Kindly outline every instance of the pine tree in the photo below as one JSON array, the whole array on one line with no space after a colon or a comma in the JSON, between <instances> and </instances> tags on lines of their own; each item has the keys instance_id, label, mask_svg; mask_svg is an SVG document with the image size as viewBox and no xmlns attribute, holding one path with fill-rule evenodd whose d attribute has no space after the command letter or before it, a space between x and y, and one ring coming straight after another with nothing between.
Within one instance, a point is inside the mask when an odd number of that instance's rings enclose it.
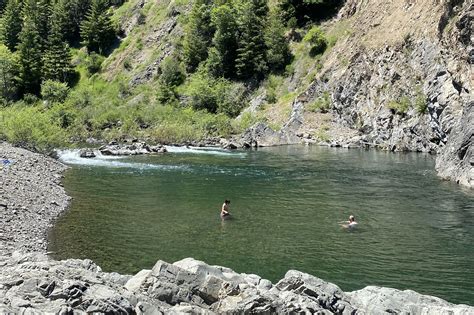
<instances>
[{"instance_id":1,"label":"pine tree","mask_svg":"<svg viewBox=\"0 0 474 315\"><path fill-rule=\"evenodd\" d=\"M212 42L214 46L210 52L209 50L208 68L213 68L213 75L215 76L221 72L224 77L229 78L235 76L235 63L237 47L237 31L238 31L235 11L229 4L224 4L217 7L212 10L212 22L215 28L214 36ZM220 65L214 64L220 61Z\"/></svg>"},{"instance_id":2,"label":"pine tree","mask_svg":"<svg viewBox=\"0 0 474 315\"><path fill-rule=\"evenodd\" d=\"M58 15L55 11L61 9L57 7L53 13L53 17L52 21L51 30L48 40L46 50L43 57L43 80L46 79L62 82L67 82L72 73L71 58L69 47L63 38L64 38L63 30L61 27L61 21L53 18Z\"/></svg>"},{"instance_id":3,"label":"pine tree","mask_svg":"<svg viewBox=\"0 0 474 315\"><path fill-rule=\"evenodd\" d=\"M41 50L43 51L45 50L49 32L49 18L51 14L51 9L50 5L49 0L24 0L24 3L22 9L23 20L30 19L33 23L35 28L38 33L40 38Z\"/></svg>"},{"instance_id":4,"label":"pine tree","mask_svg":"<svg viewBox=\"0 0 474 315\"><path fill-rule=\"evenodd\" d=\"M0 0L0 14L2 14L7 4L7 0Z\"/></svg>"},{"instance_id":5,"label":"pine tree","mask_svg":"<svg viewBox=\"0 0 474 315\"><path fill-rule=\"evenodd\" d=\"M264 34L266 15L268 11L266 0L250 0L241 2L238 8L239 18L238 23L240 34L238 41L238 45L236 63L237 76L242 79L255 78L260 80L268 69L266 59L266 48Z\"/></svg>"},{"instance_id":6,"label":"pine tree","mask_svg":"<svg viewBox=\"0 0 474 315\"><path fill-rule=\"evenodd\" d=\"M87 46L88 50L98 52L102 54L110 47L115 37L115 33L110 16L108 0L93 0L90 9L81 25L81 35L84 45Z\"/></svg>"},{"instance_id":7,"label":"pine tree","mask_svg":"<svg viewBox=\"0 0 474 315\"><path fill-rule=\"evenodd\" d=\"M266 26L265 33L265 40L267 48L267 59L268 65L270 69L276 71L280 70L287 64L291 57L291 53L289 48L288 43L285 37L285 29L278 13L279 12L271 12Z\"/></svg>"},{"instance_id":8,"label":"pine tree","mask_svg":"<svg viewBox=\"0 0 474 315\"><path fill-rule=\"evenodd\" d=\"M19 13L21 9L21 0L8 0L6 7L0 20L0 40L8 47L10 51L15 51L17 45L19 41L19 35L21 31L22 27L22 21L21 16Z\"/></svg>"},{"instance_id":9,"label":"pine tree","mask_svg":"<svg viewBox=\"0 0 474 315\"><path fill-rule=\"evenodd\" d=\"M194 71L202 61L206 60L208 48L210 45L214 31L211 24L211 10L212 0L196 0L191 11L185 32L184 43L183 41L184 54L184 58L189 71Z\"/></svg>"},{"instance_id":10,"label":"pine tree","mask_svg":"<svg viewBox=\"0 0 474 315\"><path fill-rule=\"evenodd\" d=\"M42 66L41 50L42 48L40 36L33 19L27 16L26 15L22 30L19 36L20 42L18 46L18 50L20 59L20 76L23 86L23 92L26 93L38 94L40 89Z\"/></svg>"}]
</instances>

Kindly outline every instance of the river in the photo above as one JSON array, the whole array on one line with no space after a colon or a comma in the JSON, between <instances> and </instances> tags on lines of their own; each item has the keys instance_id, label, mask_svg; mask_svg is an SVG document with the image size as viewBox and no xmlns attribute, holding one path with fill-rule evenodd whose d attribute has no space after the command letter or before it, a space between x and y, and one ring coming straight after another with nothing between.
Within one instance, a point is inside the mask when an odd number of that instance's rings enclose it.
<instances>
[{"instance_id":1,"label":"river","mask_svg":"<svg viewBox=\"0 0 474 315\"><path fill-rule=\"evenodd\" d=\"M60 217L50 235L50 250L54 259L90 258L107 271L130 273L153 266L158 259L172 262L188 257L231 268L238 272L255 273L274 282L282 278L287 270L295 268L336 284L346 291L356 290L368 285L375 285L414 290L424 294L434 295L455 303L474 304L474 194L452 183L442 181L436 177L433 157L425 154L405 153L396 154L374 150L351 150L299 145L230 152L216 149L192 149L171 147L168 154L157 156L142 156L122 158L99 157L91 160L81 159L75 151L62 152L61 159L72 166L65 176L64 187L73 200L69 211ZM233 219L222 222L218 216L223 199L230 199ZM352 214L359 223L357 229L350 231L341 228L337 223Z\"/></svg>"}]
</instances>

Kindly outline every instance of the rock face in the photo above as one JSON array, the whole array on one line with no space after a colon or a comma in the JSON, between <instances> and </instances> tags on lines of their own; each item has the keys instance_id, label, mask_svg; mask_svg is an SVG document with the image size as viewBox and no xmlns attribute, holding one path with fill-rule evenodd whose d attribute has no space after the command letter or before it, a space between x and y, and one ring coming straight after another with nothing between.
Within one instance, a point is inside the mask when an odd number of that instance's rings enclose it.
<instances>
[{"instance_id":1,"label":"rock face","mask_svg":"<svg viewBox=\"0 0 474 315\"><path fill-rule=\"evenodd\" d=\"M472 101L464 108L461 120L456 123L451 133L451 138L446 147L441 153L437 159L436 164L436 169L441 177L455 181L467 187L474 187L474 101Z\"/></svg>"},{"instance_id":2,"label":"rock face","mask_svg":"<svg viewBox=\"0 0 474 315\"><path fill-rule=\"evenodd\" d=\"M240 274L224 267L207 265L203 262L189 258L170 264L159 260L151 270L142 270L134 276L125 276L114 273L105 273L90 260L75 260L55 261L42 254L24 254L14 253L8 257L0 257L0 313L67 313L152 314L275 314L303 313L310 314L399 314L403 313L420 314L473 314L474 308L463 305L454 305L440 299L428 296L424 296L412 291L399 291L393 289L370 287L358 291L346 293L335 285L301 272L291 270L276 285L256 275L250 274Z\"/></svg>"},{"instance_id":3,"label":"rock face","mask_svg":"<svg viewBox=\"0 0 474 315\"><path fill-rule=\"evenodd\" d=\"M329 96L331 120L332 125L353 129L357 134L358 141L354 141L354 133L347 133L347 139L338 139L337 143L352 143L394 151L409 151L438 153L437 166L440 175L472 188L473 167L471 163L472 141L472 93L473 89L472 70L474 52L473 41L474 6L468 1L442 1L390 2L377 0L367 1L352 1L346 1L335 23L350 29L350 35L346 38L339 40L335 47L323 57L321 70L312 83L294 102L292 116L289 122L295 122L295 115L300 125L282 131L289 139L281 134L268 132L260 126L254 127L243 136L247 139L253 137L264 144L279 144L292 143L295 128L299 129L300 134L310 133L311 128L319 126L309 126L308 114L301 114L305 107L325 95ZM339 128L332 128L328 142L333 142L337 135L333 132Z\"/></svg>"}]
</instances>

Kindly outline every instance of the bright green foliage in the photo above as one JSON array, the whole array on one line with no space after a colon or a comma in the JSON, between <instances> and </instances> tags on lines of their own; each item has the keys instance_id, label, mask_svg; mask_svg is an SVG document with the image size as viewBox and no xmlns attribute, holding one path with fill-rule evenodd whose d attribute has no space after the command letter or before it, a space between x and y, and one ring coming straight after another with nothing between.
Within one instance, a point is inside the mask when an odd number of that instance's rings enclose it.
<instances>
[{"instance_id":1,"label":"bright green foliage","mask_svg":"<svg viewBox=\"0 0 474 315\"><path fill-rule=\"evenodd\" d=\"M418 113L421 114L425 114L427 110L428 106L428 102L426 97L424 93L420 89L417 93L415 100L415 107Z\"/></svg>"},{"instance_id":2,"label":"bright green foliage","mask_svg":"<svg viewBox=\"0 0 474 315\"><path fill-rule=\"evenodd\" d=\"M41 51L45 51L47 40L49 33L49 20L51 13L49 2L48 0L24 0L22 10L23 19L24 21L28 19L33 23L35 29L39 36L41 47Z\"/></svg>"},{"instance_id":3,"label":"bright green foliage","mask_svg":"<svg viewBox=\"0 0 474 315\"><path fill-rule=\"evenodd\" d=\"M195 0L193 7L189 16L188 24L186 26L186 33L184 39L183 46L184 58L187 66L190 71L196 70L199 64L207 58L207 51L212 39L212 36L214 31L211 22L211 0Z\"/></svg>"},{"instance_id":4,"label":"bright green foliage","mask_svg":"<svg viewBox=\"0 0 474 315\"><path fill-rule=\"evenodd\" d=\"M240 84L233 84L229 81L223 78L215 79L211 77L204 71L199 71L192 76L190 81L186 87L185 94L189 99L189 105L197 110L205 110L212 113L223 113L230 117L234 117L238 115L244 106L245 102L244 86Z\"/></svg>"},{"instance_id":5,"label":"bright green foliage","mask_svg":"<svg viewBox=\"0 0 474 315\"><path fill-rule=\"evenodd\" d=\"M268 10L266 1L262 0L251 0L240 3L238 7L238 23L240 34L238 40L238 45L236 63L237 76L242 79L255 78L260 79L268 69L266 59L266 50L264 34L265 24L265 15Z\"/></svg>"},{"instance_id":6,"label":"bright green foliage","mask_svg":"<svg viewBox=\"0 0 474 315\"><path fill-rule=\"evenodd\" d=\"M329 92L324 92L323 94L319 96L316 100L308 105L308 110L314 112L319 112L326 113L331 107L331 100Z\"/></svg>"},{"instance_id":7,"label":"bright green foliage","mask_svg":"<svg viewBox=\"0 0 474 315\"><path fill-rule=\"evenodd\" d=\"M271 70L280 70L284 68L286 64L290 61L291 57L291 53L285 36L285 29L277 13L275 12L271 12L265 30L265 41L267 48L267 59L268 65Z\"/></svg>"},{"instance_id":8,"label":"bright green foliage","mask_svg":"<svg viewBox=\"0 0 474 315\"><path fill-rule=\"evenodd\" d=\"M63 38L61 25L54 20L52 21L51 32L49 36L45 52L43 58L43 79L53 80L63 82L68 82L72 73L71 56L69 47Z\"/></svg>"},{"instance_id":9,"label":"bright green foliage","mask_svg":"<svg viewBox=\"0 0 474 315\"><path fill-rule=\"evenodd\" d=\"M387 106L398 114L402 115L406 114L411 105L410 99L406 96L402 96L404 97L401 97L397 100L390 101Z\"/></svg>"},{"instance_id":10,"label":"bright green foliage","mask_svg":"<svg viewBox=\"0 0 474 315\"><path fill-rule=\"evenodd\" d=\"M311 46L310 51L310 55L314 57L315 56L319 54L321 54L326 50L327 46L327 40L323 32L319 27L315 26L313 26L304 37L304 41L308 42Z\"/></svg>"},{"instance_id":11,"label":"bright green foliage","mask_svg":"<svg viewBox=\"0 0 474 315\"><path fill-rule=\"evenodd\" d=\"M0 44L0 97L6 100L10 100L14 99L17 91L18 71L19 64L18 60L18 56L10 51L4 44Z\"/></svg>"},{"instance_id":12,"label":"bright green foliage","mask_svg":"<svg viewBox=\"0 0 474 315\"><path fill-rule=\"evenodd\" d=\"M238 31L235 11L230 4L224 4L214 8L212 11L211 18L213 24L215 28L214 36L212 40L214 47L209 54L209 59L211 59L208 64L213 66L214 77L223 76L229 78L233 76L235 72L234 66L237 55L236 53L238 45L237 40L237 35Z\"/></svg>"},{"instance_id":13,"label":"bright green foliage","mask_svg":"<svg viewBox=\"0 0 474 315\"><path fill-rule=\"evenodd\" d=\"M3 110L0 114L0 136L13 144L41 151L46 151L54 148L63 146L65 142L64 132L60 127L58 122L51 119L48 113L42 111L37 107L28 106L26 107L17 105Z\"/></svg>"},{"instance_id":14,"label":"bright green foliage","mask_svg":"<svg viewBox=\"0 0 474 315\"><path fill-rule=\"evenodd\" d=\"M101 66L103 62L105 59L104 57L94 52L92 52L88 57L86 61L86 67L89 74L90 75L97 73L101 70Z\"/></svg>"},{"instance_id":15,"label":"bright green foliage","mask_svg":"<svg viewBox=\"0 0 474 315\"><path fill-rule=\"evenodd\" d=\"M110 46L115 38L115 32L112 23L109 11L109 5L108 0L93 0L91 7L81 25L81 35L83 43L88 49L91 52L97 52L104 54Z\"/></svg>"},{"instance_id":16,"label":"bright green foliage","mask_svg":"<svg viewBox=\"0 0 474 315\"><path fill-rule=\"evenodd\" d=\"M8 0L5 10L0 20L0 39L11 51L15 51L17 45L19 41L19 35L21 31L22 25L22 21L21 16L19 13L21 10L21 0Z\"/></svg>"},{"instance_id":17,"label":"bright green foliage","mask_svg":"<svg viewBox=\"0 0 474 315\"><path fill-rule=\"evenodd\" d=\"M20 75L23 86L23 91L26 93L38 94L39 92L42 72L42 50L41 39L33 19L27 16L24 22L23 28L20 34L20 42L18 46L18 51L20 59Z\"/></svg>"},{"instance_id":18,"label":"bright green foliage","mask_svg":"<svg viewBox=\"0 0 474 315\"><path fill-rule=\"evenodd\" d=\"M57 102L64 102L68 94L69 90L69 89L66 83L51 80L47 80L42 83L41 88L41 94L44 100L54 103Z\"/></svg>"},{"instance_id":19,"label":"bright green foliage","mask_svg":"<svg viewBox=\"0 0 474 315\"><path fill-rule=\"evenodd\" d=\"M179 61L174 56L170 56L165 58L161 64L161 70L160 81L164 84L171 87L175 87L180 85L184 82L185 76L185 72L183 67Z\"/></svg>"}]
</instances>

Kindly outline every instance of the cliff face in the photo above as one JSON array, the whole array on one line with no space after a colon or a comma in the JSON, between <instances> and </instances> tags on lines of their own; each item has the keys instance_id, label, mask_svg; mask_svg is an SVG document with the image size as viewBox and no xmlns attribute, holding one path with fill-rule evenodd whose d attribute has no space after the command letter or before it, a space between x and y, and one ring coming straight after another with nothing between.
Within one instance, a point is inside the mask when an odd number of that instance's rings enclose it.
<instances>
[{"instance_id":1,"label":"cliff face","mask_svg":"<svg viewBox=\"0 0 474 315\"><path fill-rule=\"evenodd\" d=\"M325 93L330 93L332 105L330 112L332 125L348 128L356 132L347 135L330 132L330 140L335 142L364 144L393 151L413 151L437 153L437 169L441 177L456 181L469 187L474 187L473 160L472 155L474 123L472 117L472 101L474 52L472 31L474 12L474 5L469 1L347 1L334 24L347 23L351 34L333 48L323 61L323 68L315 80L293 103L294 113L301 112L301 108L320 98ZM300 125L291 131L298 134L310 133L319 126L311 124L310 113L302 116Z\"/></svg>"}]
</instances>

